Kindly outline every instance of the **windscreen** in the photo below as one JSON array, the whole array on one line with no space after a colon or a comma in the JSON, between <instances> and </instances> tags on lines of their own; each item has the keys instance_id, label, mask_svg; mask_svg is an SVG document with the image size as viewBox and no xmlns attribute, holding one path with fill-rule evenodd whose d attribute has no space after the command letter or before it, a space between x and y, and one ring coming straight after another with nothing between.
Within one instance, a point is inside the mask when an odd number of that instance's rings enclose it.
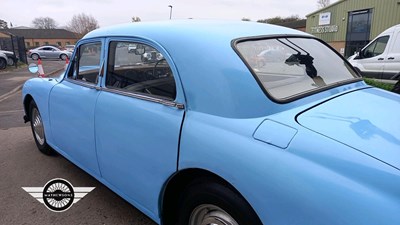
<instances>
[{"instance_id":1,"label":"windscreen","mask_svg":"<svg viewBox=\"0 0 400 225\"><path fill-rule=\"evenodd\" d=\"M262 86L274 99L286 101L319 89L323 90L327 87L337 85L351 81L358 76L342 58L337 55L334 51L319 41L313 38L290 37L286 38L271 38L267 39L242 41L236 44L237 49L252 71L256 75Z\"/></svg>"}]
</instances>

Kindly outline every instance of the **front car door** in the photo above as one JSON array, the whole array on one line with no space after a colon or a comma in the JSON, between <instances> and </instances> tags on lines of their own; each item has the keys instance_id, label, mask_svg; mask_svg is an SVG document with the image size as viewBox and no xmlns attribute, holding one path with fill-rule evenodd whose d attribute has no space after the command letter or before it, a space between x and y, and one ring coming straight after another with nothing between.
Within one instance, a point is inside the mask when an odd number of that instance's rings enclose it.
<instances>
[{"instance_id":1,"label":"front car door","mask_svg":"<svg viewBox=\"0 0 400 225\"><path fill-rule=\"evenodd\" d=\"M384 65L384 60L387 54L387 45L390 36L383 36L376 39L370 44L360 52L361 56L361 59L355 59L361 68L359 68L361 71L363 76L381 79L383 71Z\"/></svg>"},{"instance_id":2,"label":"front car door","mask_svg":"<svg viewBox=\"0 0 400 225\"><path fill-rule=\"evenodd\" d=\"M101 73L101 63L103 59L102 51L103 47L103 41L99 39L84 42L80 44L73 60L72 61L66 78L52 89L49 102L50 113L51 129L55 144L59 150L68 158L94 175L100 176L96 155L95 137L94 112L97 99L99 95L99 77Z\"/></svg>"},{"instance_id":3,"label":"front car door","mask_svg":"<svg viewBox=\"0 0 400 225\"><path fill-rule=\"evenodd\" d=\"M383 78L385 79L389 79L400 72L400 28L397 28L395 32L393 33L392 38L393 38L390 45L389 49L390 49L384 61L384 67Z\"/></svg>"},{"instance_id":4,"label":"front car door","mask_svg":"<svg viewBox=\"0 0 400 225\"><path fill-rule=\"evenodd\" d=\"M154 219L159 218L158 212L160 191L168 178L177 170L177 164L180 130L184 115L183 105L184 99L182 89L177 76L177 71L169 58L160 46L154 44L125 40L114 39L109 41L109 47L106 74L102 84L102 91L98 99L95 111L96 135L96 142L99 165L103 178L112 185L115 191L127 197L126 199L139 208Z\"/></svg>"}]
</instances>

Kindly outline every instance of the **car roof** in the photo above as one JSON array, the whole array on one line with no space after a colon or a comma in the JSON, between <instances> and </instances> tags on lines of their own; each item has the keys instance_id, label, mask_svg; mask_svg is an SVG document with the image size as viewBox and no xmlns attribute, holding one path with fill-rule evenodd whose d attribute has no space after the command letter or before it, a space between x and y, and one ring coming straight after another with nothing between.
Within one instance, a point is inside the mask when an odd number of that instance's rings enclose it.
<instances>
[{"instance_id":1,"label":"car roof","mask_svg":"<svg viewBox=\"0 0 400 225\"><path fill-rule=\"evenodd\" d=\"M303 32L279 26L262 23L243 21L227 21L205 20L176 20L153 22L141 22L125 24L97 29L87 34L84 38L104 37L115 36L131 36L142 37L162 43L172 37L181 40L186 41L198 39L203 39L205 35L217 38L236 39L234 38L264 35L291 34L304 34Z\"/></svg>"}]
</instances>

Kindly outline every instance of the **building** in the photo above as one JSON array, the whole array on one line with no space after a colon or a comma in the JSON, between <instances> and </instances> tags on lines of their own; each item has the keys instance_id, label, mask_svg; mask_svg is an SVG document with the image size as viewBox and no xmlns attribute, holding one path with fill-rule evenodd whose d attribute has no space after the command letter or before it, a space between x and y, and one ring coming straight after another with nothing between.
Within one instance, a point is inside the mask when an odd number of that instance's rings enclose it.
<instances>
[{"instance_id":1,"label":"building","mask_svg":"<svg viewBox=\"0 0 400 225\"><path fill-rule=\"evenodd\" d=\"M329 43L335 49L346 57L352 55L366 45L370 41L382 32L393 25L400 24L400 0L339 0L339 1L312 13L306 16L307 20L306 31L316 36Z\"/></svg>"},{"instance_id":2,"label":"building","mask_svg":"<svg viewBox=\"0 0 400 225\"><path fill-rule=\"evenodd\" d=\"M293 21L281 23L275 24L277 25L286 27L298 30L305 32L306 32L306 19L303 19L299 20Z\"/></svg>"},{"instance_id":3,"label":"building","mask_svg":"<svg viewBox=\"0 0 400 225\"><path fill-rule=\"evenodd\" d=\"M20 37L24 37L25 41L25 47L28 49L45 45L51 45L55 46L64 47L67 45L74 44L79 40L76 34L72 32L68 31L64 29L4 29L0 31L0 33L12 34L12 35Z\"/></svg>"}]
</instances>

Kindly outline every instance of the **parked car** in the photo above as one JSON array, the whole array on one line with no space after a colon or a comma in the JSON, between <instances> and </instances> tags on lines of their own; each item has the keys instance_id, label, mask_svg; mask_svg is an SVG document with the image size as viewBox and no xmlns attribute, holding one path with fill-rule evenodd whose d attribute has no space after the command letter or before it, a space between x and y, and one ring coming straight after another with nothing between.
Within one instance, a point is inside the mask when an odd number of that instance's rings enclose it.
<instances>
[{"instance_id":1,"label":"parked car","mask_svg":"<svg viewBox=\"0 0 400 225\"><path fill-rule=\"evenodd\" d=\"M400 113L400 95L368 86L346 60L324 42L306 33L282 27L258 23L187 20L120 25L92 31L77 43L74 57L65 73L58 78L34 78L27 81L23 88L24 120L30 121L34 139L39 150L46 154L58 152L114 191L159 224L198 225L205 224L232 225L305 224L399 225L400 218ZM265 49L274 49L273 60L268 60L268 54L263 55L264 65L251 62ZM163 57L146 61L144 55L158 55ZM135 47L130 53L127 46Z\"/></svg>"},{"instance_id":2,"label":"parked car","mask_svg":"<svg viewBox=\"0 0 400 225\"><path fill-rule=\"evenodd\" d=\"M60 49L53 46L42 46L28 51L28 57L32 58L33 60L42 59L57 59L66 60L66 59L71 57L72 55L72 53L68 51L64 50L60 50Z\"/></svg>"},{"instance_id":3,"label":"parked car","mask_svg":"<svg viewBox=\"0 0 400 225\"><path fill-rule=\"evenodd\" d=\"M392 27L386 30L380 34L373 40L368 44L359 52L349 58L349 61L363 76L372 78L385 79L395 79L396 75L400 75L400 24Z\"/></svg>"},{"instance_id":4,"label":"parked car","mask_svg":"<svg viewBox=\"0 0 400 225\"><path fill-rule=\"evenodd\" d=\"M5 69L7 67L8 57L2 52L0 52L0 69Z\"/></svg>"},{"instance_id":5,"label":"parked car","mask_svg":"<svg viewBox=\"0 0 400 225\"><path fill-rule=\"evenodd\" d=\"M7 57L7 65L10 66L14 66L18 61L19 60L17 56L16 57L14 53L10 51L0 50L0 53L4 53Z\"/></svg>"},{"instance_id":6,"label":"parked car","mask_svg":"<svg viewBox=\"0 0 400 225\"><path fill-rule=\"evenodd\" d=\"M76 45L66 45L65 48L65 50L70 52L74 52L75 46Z\"/></svg>"}]
</instances>

